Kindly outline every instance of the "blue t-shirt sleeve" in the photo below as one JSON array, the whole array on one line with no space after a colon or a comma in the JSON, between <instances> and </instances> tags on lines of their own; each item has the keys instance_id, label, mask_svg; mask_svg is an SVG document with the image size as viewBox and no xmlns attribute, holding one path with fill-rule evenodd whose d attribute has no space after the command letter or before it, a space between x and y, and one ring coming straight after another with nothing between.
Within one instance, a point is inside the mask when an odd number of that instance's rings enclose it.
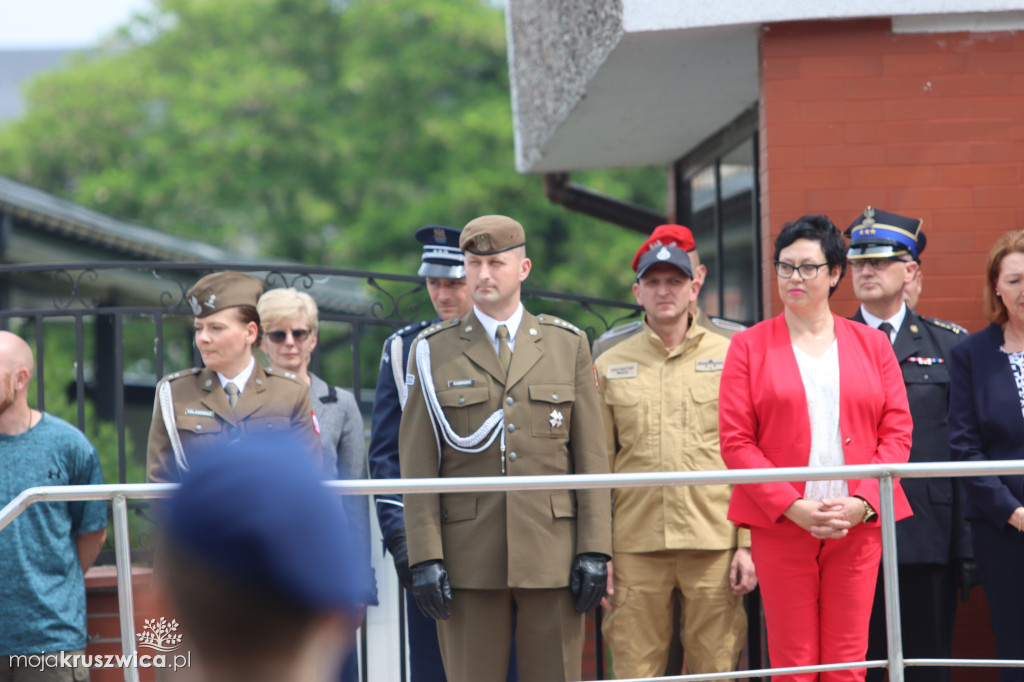
<instances>
[{"instance_id":1,"label":"blue t-shirt sleeve","mask_svg":"<svg viewBox=\"0 0 1024 682\"><path fill-rule=\"evenodd\" d=\"M98 485L104 483L99 457L95 449L83 434L77 443L69 449L72 460L69 467L69 485ZM69 502L69 511L74 535L98 531L107 527L107 505L105 500Z\"/></svg>"}]
</instances>

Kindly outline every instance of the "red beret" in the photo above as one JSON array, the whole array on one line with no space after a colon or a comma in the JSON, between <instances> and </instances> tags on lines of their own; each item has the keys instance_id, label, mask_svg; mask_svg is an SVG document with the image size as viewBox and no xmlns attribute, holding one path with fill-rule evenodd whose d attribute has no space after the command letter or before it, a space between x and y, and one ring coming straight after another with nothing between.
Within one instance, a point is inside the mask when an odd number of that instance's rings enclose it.
<instances>
[{"instance_id":1,"label":"red beret","mask_svg":"<svg viewBox=\"0 0 1024 682\"><path fill-rule=\"evenodd\" d=\"M696 245L691 229L681 225L666 224L658 226L636 252L632 262L632 269L636 271L641 256L645 253L660 246L675 246L687 252L696 250Z\"/></svg>"}]
</instances>

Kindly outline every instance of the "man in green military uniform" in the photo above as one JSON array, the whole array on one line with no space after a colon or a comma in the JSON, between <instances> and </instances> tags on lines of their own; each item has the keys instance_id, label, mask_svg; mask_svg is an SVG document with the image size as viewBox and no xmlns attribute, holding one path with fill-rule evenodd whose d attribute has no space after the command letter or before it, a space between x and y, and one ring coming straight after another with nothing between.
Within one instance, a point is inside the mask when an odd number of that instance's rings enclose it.
<instances>
[{"instance_id":1,"label":"man in green military uniform","mask_svg":"<svg viewBox=\"0 0 1024 682\"><path fill-rule=\"evenodd\" d=\"M256 304L263 291L262 281L239 272L218 272L203 277L187 292L186 299L194 313L195 341L206 366L170 374L159 381L147 449L147 481L152 482L177 482L189 466L189 457L193 450L219 438L228 444L245 434L274 434L293 432L293 438L304 445L302 451L319 464L322 456L319 436L307 387L292 374L265 370L256 362L252 351L261 335Z\"/></svg>"},{"instance_id":2,"label":"man in green military uniform","mask_svg":"<svg viewBox=\"0 0 1024 682\"><path fill-rule=\"evenodd\" d=\"M608 473L599 405L587 339L580 330L555 317L527 313L520 302L521 284L531 272L522 225L506 216L483 216L468 223L459 237L474 308L466 317L439 323L423 331L412 350L409 397L401 423L399 449L404 478L548 475ZM515 612L515 641L522 680L579 680L584 636L584 613L594 607L604 594L611 543L610 496L606 489L406 495L405 512L414 595L423 613L438 619L438 637L449 682L504 681L508 665Z\"/></svg>"}]
</instances>

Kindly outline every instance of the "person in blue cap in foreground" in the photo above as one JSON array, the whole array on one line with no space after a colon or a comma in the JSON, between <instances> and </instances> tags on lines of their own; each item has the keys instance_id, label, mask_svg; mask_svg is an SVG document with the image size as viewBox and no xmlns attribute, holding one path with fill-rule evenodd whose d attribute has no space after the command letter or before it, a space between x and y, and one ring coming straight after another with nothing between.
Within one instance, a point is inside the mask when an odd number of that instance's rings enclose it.
<instances>
[{"instance_id":1,"label":"person in blue cap in foreground","mask_svg":"<svg viewBox=\"0 0 1024 682\"><path fill-rule=\"evenodd\" d=\"M196 458L195 465L162 511L164 581L181 620L179 630L190 644L203 679L220 682L237 680L307 682L335 679L348 652L345 648L356 628L359 608L371 587L369 571L353 549L354 537L335 496L324 488L312 463L291 454L285 439L239 442L211 457Z\"/></svg>"}]
</instances>

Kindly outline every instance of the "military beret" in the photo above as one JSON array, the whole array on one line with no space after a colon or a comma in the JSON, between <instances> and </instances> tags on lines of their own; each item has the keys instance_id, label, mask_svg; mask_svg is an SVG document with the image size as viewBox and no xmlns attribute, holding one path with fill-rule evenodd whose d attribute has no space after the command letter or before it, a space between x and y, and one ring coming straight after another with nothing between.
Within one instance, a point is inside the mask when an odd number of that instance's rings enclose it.
<instances>
[{"instance_id":1,"label":"military beret","mask_svg":"<svg viewBox=\"0 0 1024 682\"><path fill-rule=\"evenodd\" d=\"M245 273L230 271L212 273L201 278L187 291L186 299L196 317L202 318L232 307L245 306L255 307L264 289L262 281Z\"/></svg>"},{"instance_id":2,"label":"military beret","mask_svg":"<svg viewBox=\"0 0 1024 682\"><path fill-rule=\"evenodd\" d=\"M339 500L325 489L312 463L303 457L290 437L244 439L229 448L214 448L193 459L193 465L163 511L163 531L173 549L202 569L251 590L269 593L314 612L353 611L372 594L371 570L360 561L352 529L347 522Z\"/></svg>"},{"instance_id":3,"label":"military beret","mask_svg":"<svg viewBox=\"0 0 1024 682\"><path fill-rule=\"evenodd\" d=\"M921 230L922 220L907 217L868 206L862 214L854 220L843 234L851 239L847 256L851 260L870 258L889 258L908 254L917 261L926 244L925 236Z\"/></svg>"},{"instance_id":4,"label":"military beret","mask_svg":"<svg viewBox=\"0 0 1024 682\"><path fill-rule=\"evenodd\" d=\"M461 250L478 255L488 255L502 252L525 245L525 231L521 224L513 219L502 215L485 215L470 221L461 232L459 244Z\"/></svg>"},{"instance_id":5,"label":"military beret","mask_svg":"<svg viewBox=\"0 0 1024 682\"><path fill-rule=\"evenodd\" d=\"M460 230L451 227L439 225L429 225L421 228L415 233L415 237L423 246L422 263L417 273L421 277L448 279L460 279L465 277L464 255L459 247Z\"/></svg>"},{"instance_id":6,"label":"military beret","mask_svg":"<svg viewBox=\"0 0 1024 682\"><path fill-rule=\"evenodd\" d=\"M696 244L691 230L685 226L672 224L659 225L641 246L634 256L632 263L633 270L637 271L640 258L645 253L661 246L675 246L687 252L696 250Z\"/></svg>"}]
</instances>

